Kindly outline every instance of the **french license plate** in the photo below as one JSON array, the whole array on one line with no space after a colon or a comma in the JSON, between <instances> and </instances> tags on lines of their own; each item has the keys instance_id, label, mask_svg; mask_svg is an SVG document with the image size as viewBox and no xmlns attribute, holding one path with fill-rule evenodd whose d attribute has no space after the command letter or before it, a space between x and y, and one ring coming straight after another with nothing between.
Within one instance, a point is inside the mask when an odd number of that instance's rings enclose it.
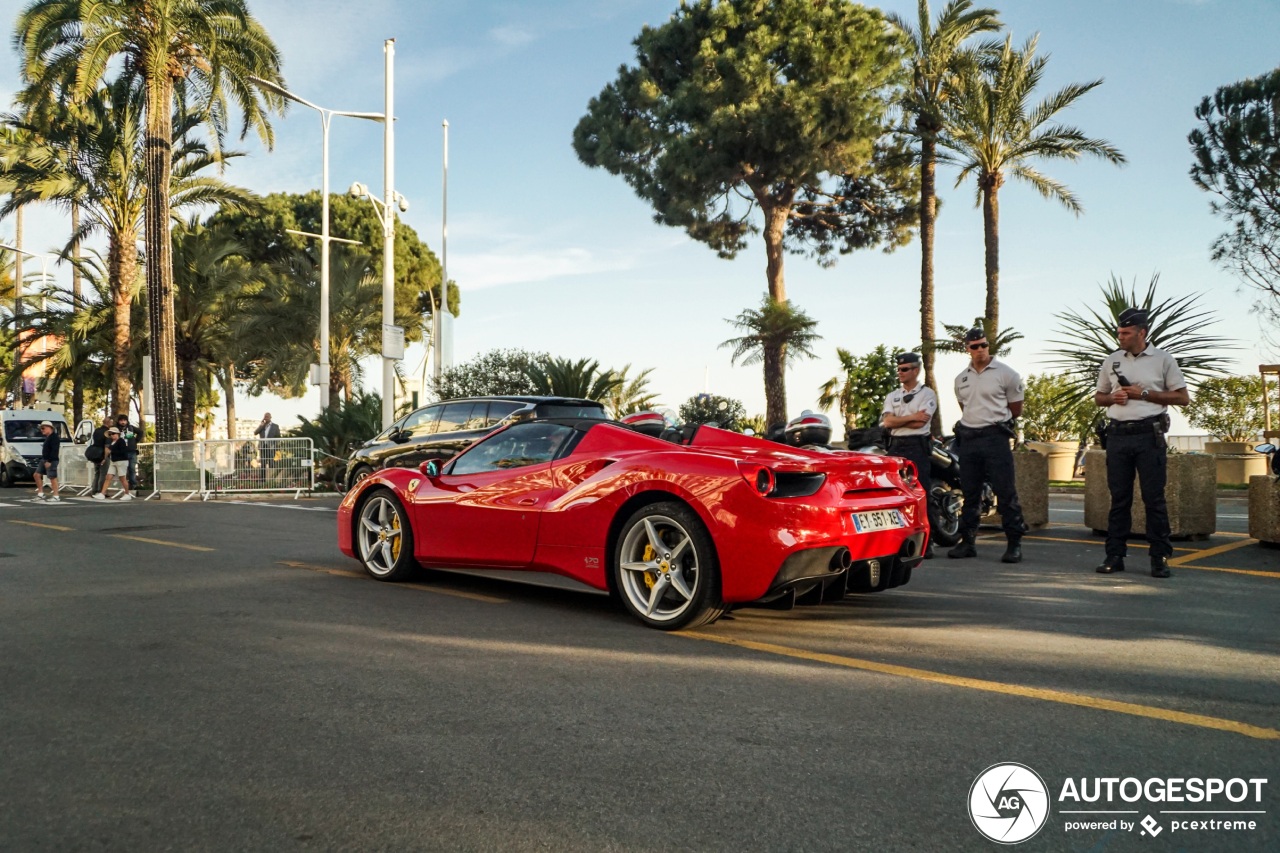
<instances>
[{"instance_id":1,"label":"french license plate","mask_svg":"<svg viewBox=\"0 0 1280 853\"><path fill-rule=\"evenodd\" d=\"M907 525L899 510L878 510L854 513L852 517L856 533L874 532L883 530L903 528Z\"/></svg>"}]
</instances>

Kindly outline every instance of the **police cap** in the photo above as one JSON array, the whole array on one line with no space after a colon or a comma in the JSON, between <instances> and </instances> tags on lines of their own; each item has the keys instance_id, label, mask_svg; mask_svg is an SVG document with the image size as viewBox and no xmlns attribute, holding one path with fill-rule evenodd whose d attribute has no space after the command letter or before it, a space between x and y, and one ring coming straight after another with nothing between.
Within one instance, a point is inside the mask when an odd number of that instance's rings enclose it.
<instances>
[{"instance_id":1,"label":"police cap","mask_svg":"<svg viewBox=\"0 0 1280 853\"><path fill-rule=\"evenodd\" d=\"M912 365L921 363L921 357L918 353L912 352L904 352L895 355L895 360L898 365Z\"/></svg>"},{"instance_id":2,"label":"police cap","mask_svg":"<svg viewBox=\"0 0 1280 853\"><path fill-rule=\"evenodd\" d=\"M1119 315L1118 322L1118 327L1130 327L1135 326L1145 329L1149 327L1149 322L1147 313L1144 309L1131 307L1126 309Z\"/></svg>"},{"instance_id":3,"label":"police cap","mask_svg":"<svg viewBox=\"0 0 1280 853\"><path fill-rule=\"evenodd\" d=\"M976 341L983 340L987 337L986 333L982 328L975 327L968 330L965 334L963 339L966 343Z\"/></svg>"}]
</instances>

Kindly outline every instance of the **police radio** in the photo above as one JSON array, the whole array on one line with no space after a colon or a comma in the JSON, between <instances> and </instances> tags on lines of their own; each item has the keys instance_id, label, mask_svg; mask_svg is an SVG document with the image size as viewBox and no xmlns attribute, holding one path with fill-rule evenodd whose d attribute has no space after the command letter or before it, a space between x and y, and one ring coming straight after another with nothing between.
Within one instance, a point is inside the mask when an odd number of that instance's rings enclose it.
<instances>
[{"instance_id":1,"label":"police radio","mask_svg":"<svg viewBox=\"0 0 1280 853\"><path fill-rule=\"evenodd\" d=\"M1121 386L1129 386L1132 384L1120 371L1120 362L1113 362L1112 367L1117 380Z\"/></svg>"}]
</instances>

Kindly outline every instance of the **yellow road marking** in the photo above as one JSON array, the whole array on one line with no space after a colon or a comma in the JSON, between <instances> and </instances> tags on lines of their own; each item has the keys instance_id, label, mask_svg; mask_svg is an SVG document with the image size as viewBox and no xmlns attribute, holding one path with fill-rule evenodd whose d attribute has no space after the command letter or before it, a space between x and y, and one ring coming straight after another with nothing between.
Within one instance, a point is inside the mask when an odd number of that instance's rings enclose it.
<instances>
[{"instance_id":1,"label":"yellow road marking","mask_svg":"<svg viewBox=\"0 0 1280 853\"><path fill-rule=\"evenodd\" d=\"M217 550L212 548L143 537L121 534L110 534L113 538L117 538L190 550L204 552L211 552Z\"/></svg>"},{"instance_id":2,"label":"yellow road marking","mask_svg":"<svg viewBox=\"0 0 1280 853\"><path fill-rule=\"evenodd\" d=\"M403 588L442 594L488 603L508 603L506 599L479 593L441 588L424 584L401 584ZM279 561L278 564L336 576L366 579L370 576L363 572L315 565L294 561Z\"/></svg>"},{"instance_id":3,"label":"yellow road marking","mask_svg":"<svg viewBox=\"0 0 1280 853\"><path fill-rule=\"evenodd\" d=\"M1259 739L1280 740L1280 731L1231 720L1106 699L1067 692L951 675L920 669L853 658L778 645L696 632L679 632L678 635L777 655L959 687L1120 713L1229 732Z\"/></svg>"},{"instance_id":4,"label":"yellow road marking","mask_svg":"<svg viewBox=\"0 0 1280 853\"><path fill-rule=\"evenodd\" d=\"M11 523L39 528L66 532L73 531L74 528L56 525L27 521L11 520Z\"/></svg>"},{"instance_id":5,"label":"yellow road marking","mask_svg":"<svg viewBox=\"0 0 1280 853\"><path fill-rule=\"evenodd\" d=\"M1260 570L1252 570L1222 567L1215 567L1191 565L1179 565L1181 569L1206 571L1232 573L1280 579L1280 572L1271 572Z\"/></svg>"},{"instance_id":6,"label":"yellow road marking","mask_svg":"<svg viewBox=\"0 0 1280 853\"><path fill-rule=\"evenodd\" d=\"M1174 558L1168 561L1170 566L1179 566L1189 562L1196 561L1203 557L1213 556L1255 543L1258 541L1250 538L1242 541L1226 544L1207 549L1197 551L1190 555Z\"/></svg>"}]
</instances>

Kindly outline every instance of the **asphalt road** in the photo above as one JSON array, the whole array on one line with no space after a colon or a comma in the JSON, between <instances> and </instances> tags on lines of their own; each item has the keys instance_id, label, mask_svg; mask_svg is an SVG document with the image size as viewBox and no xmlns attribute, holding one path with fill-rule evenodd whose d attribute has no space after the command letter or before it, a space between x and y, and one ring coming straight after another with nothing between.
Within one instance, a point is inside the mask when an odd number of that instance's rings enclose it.
<instances>
[{"instance_id":1,"label":"asphalt road","mask_svg":"<svg viewBox=\"0 0 1280 853\"><path fill-rule=\"evenodd\" d=\"M0 501L0 850L406 850L487 851L992 850L969 815L971 786L992 765L1014 761L1035 770L1048 789L1041 830L1017 850L1280 850L1280 554L1247 539L1240 498L1220 500L1220 533L1204 542L1178 543L1173 578L1160 582L1139 571L1100 577L1101 540L1080 527L1082 504L1070 495L1052 498L1052 526L1027 538L1023 565L1001 565L1001 541L980 541L978 560L928 562L900 590L790 611L741 610L702 630L672 635L642 628L599 595L457 575L400 585L372 582L335 549L333 500L30 504L15 490ZM1255 802L1064 801L1064 786L1107 779L1266 779ZM1015 819L1034 819L1035 791L983 824L1007 832ZM1253 820L1255 829L1179 829L1189 820ZM1158 835L1120 826L1068 830L1068 823L1138 822L1150 815Z\"/></svg>"}]
</instances>

